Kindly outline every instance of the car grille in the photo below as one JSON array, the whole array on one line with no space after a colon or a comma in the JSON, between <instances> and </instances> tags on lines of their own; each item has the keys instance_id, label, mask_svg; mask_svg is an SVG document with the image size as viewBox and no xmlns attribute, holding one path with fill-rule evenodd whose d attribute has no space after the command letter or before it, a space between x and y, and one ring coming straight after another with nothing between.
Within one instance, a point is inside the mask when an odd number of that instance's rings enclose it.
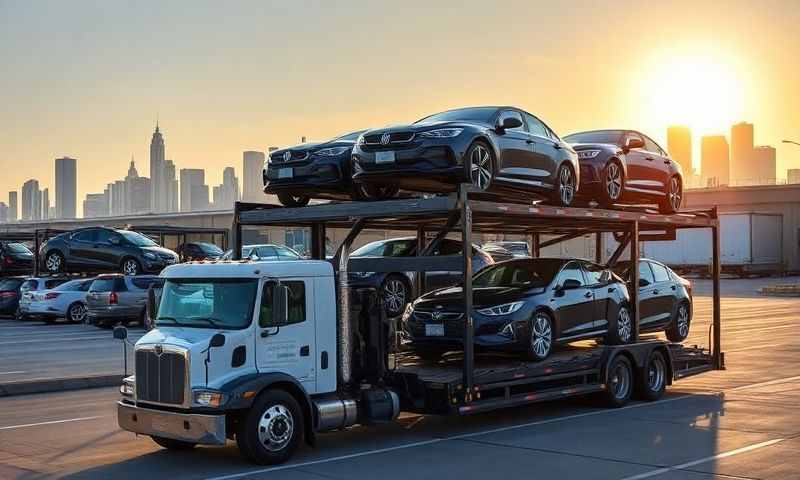
<instances>
[{"instance_id":1,"label":"car grille","mask_svg":"<svg viewBox=\"0 0 800 480\"><path fill-rule=\"evenodd\" d=\"M159 355L154 350L146 349L138 349L135 354L136 397L137 401L158 403L162 404L179 405L183 404L185 400L187 373L187 363L185 353L165 350Z\"/></svg>"},{"instance_id":2,"label":"car grille","mask_svg":"<svg viewBox=\"0 0 800 480\"><path fill-rule=\"evenodd\" d=\"M292 161L305 160L309 155L309 151L291 151L291 158L287 161ZM270 162L275 163L283 163L286 161L284 156L286 152L280 152L270 156Z\"/></svg>"},{"instance_id":3,"label":"car grille","mask_svg":"<svg viewBox=\"0 0 800 480\"><path fill-rule=\"evenodd\" d=\"M413 316L410 323L411 333L415 336L425 336L425 324L440 323L444 323L444 336L461 338L463 335L464 324L463 320L464 314L460 312L450 312L414 310ZM434 313L438 314L438 319L434 321Z\"/></svg>"},{"instance_id":4,"label":"car grille","mask_svg":"<svg viewBox=\"0 0 800 480\"><path fill-rule=\"evenodd\" d=\"M414 137L414 132L391 132L389 139L389 144L406 143L411 141ZM383 132L378 134L372 134L364 136L364 144L369 145L383 145L382 140Z\"/></svg>"}]
</instances>

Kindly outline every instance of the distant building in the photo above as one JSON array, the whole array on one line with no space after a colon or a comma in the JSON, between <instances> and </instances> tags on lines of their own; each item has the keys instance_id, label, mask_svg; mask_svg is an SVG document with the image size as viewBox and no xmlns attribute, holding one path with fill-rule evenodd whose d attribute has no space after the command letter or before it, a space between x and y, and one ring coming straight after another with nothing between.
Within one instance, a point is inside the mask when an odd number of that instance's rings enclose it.
<instances>
[{"instance_id":1,"label":"distant building","mask_svg":"<svg viewBox=\"0 0 800 480\"><path fill-rule=\"evenodd\" d=\"M755 146L751 155L751 161L753 168L753 181L749 184L760 185L771 185L777 183L776 149L770 146Z\"/></svg>"},{"instance_id":2,"label":"distant building","mask_svg":"<svg viewBox=\"0 0 800 480\"><path fill-rule=\"evenodd\" d=\"M245 151L243 154L243 162L242 179L243 185L242 200L248 202L263 202L265 199L263 191L263 170L265 158L265 153L258 151Z\"/></svg>"},{"instance_id":3,"label":"distant building","mask_svg":"<svg viewBox=\"0 0 800 480\"><path fill-rule=\"evenodd\" d=\"M205 173L203 169L180 169L180 212L200 211L208 209L208 189L205 183ZM205 200L203 200L202 188L199 187L205 187Z\"/></svg>"},{"instance_id":4,"label":"distant building","mask_svg":"<svg viewBox=\"0 0 800 480\"><path fill-rule=\"evenodd\" d=\"M730 158L730 171L731 185L748 185L757 184L757 180L761 174L758 170L753 158L754 142L754 129L753 124L742 122L732 126L731 131Z\"/></svg>"},{"instance_id":5,"label":"distant building","mask_svg":"<svg viewBox=\"0 0 800 480\"><path fill-rule=\"evenodd\" d=\"M176 176L176 170L174 162L171 160L165 160L163 174L164 179L163 181L166 191L166 202L167 212L175 212L179 211L179 193L178 180Z\"/></svg>"},{"instance_id":6,"label":"distant building","mask_svg":"<svg viewBox=\"0 0 800 480\"><path fill-rule=\"evenodd\" d=\"M83 204L83 218L95 218L109 216L109 206L107 190L103 193L87 194Z\"/></svg>"},{"instance_id":7,"label":"distant building","mask_svg":"<svg viewBox=\"0 0 800 480\"><path fill-rule=\"evenodd\" d=\"M217 210L229 209L233 208L234 203L240 199L238 179L235 175L235 171L233 167L226 167L223 172L223 183L213 188L213 208Z\"/></svg>"},{"instance_id":8,"label":"distant building","mask_svg":"<svg viewBox=\"0 0 800 480\"><path fill-rule=\"evenodd\" d=\"M680 164L685 177L690 179L693 173L692 155L691 132L689 128L685 126L669 126L667 130L667 145L670 156Z\"/></svg>"},{"instance_id":9,"label":"distant building","mask_svg":"<svg viewBox=\"0 0 800 480\"><path fill-rule=\"evenodd\" d=\"M47 220L50 218L50 210L49 189L45 188L42 192L42 199L41 206L42 210L40 219Z\"/></svg>"},{"instance_id":10,"label":"distant building","mask_svg":"<svg viewBox=\"0 0 800 480\"><path fill-rule=\"evenodd\" d=\"M711 187L729 185L730 179L730 173L729 152L727 140L723 135L717 136L706 136L701 138L701 165L702 181L704 186Z\"/></svg>"},{"instance_id":11,"label":"distant building","mask_svg":"<svg viewBox=\"0 0 800 480\"><path fill-rule=\"evenodd\" d=\"M153 212L158 213L162 213L167 211L167 197L166 178L164 174L165 162L165 145L163 136L160 131L158 121L151 139L150 150L150 171L151 185L150 204Z\"/></svg>"},{"instance_id":12,"label":"distant building","mask_svg":"<svg viewBox=\"0 0 800 480\"><path fill-rule=\"evenodd\" d=\"M76 207L77 201L77 160L69 157L55 158L55 218L77 218L77 213Z\"/></svg>"},{"instance_id":13,"label":"distant building","mask_svg":"<svg viewBox=\"0 0 800 480\"><path fill-rule=\"evenodd\" d=\"M788 169L787 172L787 183L792 184L800 184L800 169Z\"/></svg>"},{"instance_id":14,"label":"distant building","mask_svg":"<svg viewBox=\"0 0 800 480\"><path fill-rule=\"evenodd\" d=\"M24 221L41 220L42 204L42 194L39 188L38 180L32 179L24 182L22 189L22 205L20 218Z\"/></svg>"},{"instance_id":15,"label":"distant building","mask_svg":"<svg viewBox=\"0 0 800 480\"><path fill-rule=\"evenodd\" d=\"M15 222L19 219L18 204L18 192L14 191L10 191L8 195L9 202L8 203L8 222Z\"/></svg>"},{"instance_id":16,"label":"distant building","mask_svg":"<svg viewBox=\"0 0 800 480\"><path fill-rule=\"evenodd\" d=\"M140 214L147 213L152 211L150 201L152 197L151 192L151 179L144 177L140 177L136 168L134 160L132 158L125 180L125 214Z\"/></svg>"},{"instance_id":17,"label":"distant building","mask_svg":"<svg viewBox=\"0 0 800 480\"><path fill-rule=\"evenodd\" d=\"M4 202L0 202L0 223L8 223L8 205Z\"/></svg>"}]
</instances>

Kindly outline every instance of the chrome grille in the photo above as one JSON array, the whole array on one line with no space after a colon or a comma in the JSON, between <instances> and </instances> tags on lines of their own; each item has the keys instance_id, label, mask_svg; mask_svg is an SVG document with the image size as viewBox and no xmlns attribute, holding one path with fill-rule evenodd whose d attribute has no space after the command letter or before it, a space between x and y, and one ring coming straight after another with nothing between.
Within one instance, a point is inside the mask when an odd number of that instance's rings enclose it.
<instances>
[{"instance_id":1,"label":"chrome grille","mask_svg":"<svg viewBox=\"0 0 800 480\"><path fill-rule=\"evenodd\" d=\"M406 143L411 141L414 137L414 132L393 132L389 134L389 144ZM383 133L379 133L377 134L373 134L365 135L364 139L364 143L368 145L383 145L382 140Z\"/></svg>"},{"instance_id":2,"label":"chrome grille","mask_svg":"<svg viewBox=\"0 0 800 480\"><path fill-rule=\"evenodd\" d=\"M188 363L185 352L171 349L163 348L159 354L157 349L137 349L135 355L136 397L137 401L147 402L170 405L182 405L186 403Z\"/></svg>"},{"instance_id":3,"label":"chrome grille","mask_svg":"<svg viewBox=\"0 0 800 480\"><path fill-rule=\"evenodd\" d=\"M463 337L464 324L463 320L464 314L459 312L426 311L414 310L413 316L410 320L409 325L411 332L414 336L425 336L425 325L433 323L438 324L440 323L444 325L444 337L459 338Z\"/></svg>"},{"instance_id":4,"label":"chrome grille","mask_svg":"<svg viewBox=\"0 0 800 480\"><path fill-rule=\"evenodd\" d=\"M287 161L294 161L305 160L309 155L309 151L289 151L291 157L287 160L285 156L286 151L274 153L270 156L270 163L283 163Z\"/></svg>"}]
</instances>

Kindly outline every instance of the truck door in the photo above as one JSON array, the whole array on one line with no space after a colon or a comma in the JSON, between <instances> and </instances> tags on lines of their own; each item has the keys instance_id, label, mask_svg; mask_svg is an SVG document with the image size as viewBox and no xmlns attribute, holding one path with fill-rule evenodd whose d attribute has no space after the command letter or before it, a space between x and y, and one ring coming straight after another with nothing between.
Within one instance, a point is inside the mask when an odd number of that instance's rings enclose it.
<instances>
[{"instance_id":1,"label":"truck door","mask_svg":"<svg viewBox=\"0 0 800 480\"><path fill-rule=\"evenodd\" d=\"M274 280L263 283L256 339L256 366L260 373L280 372L289 375L301 383L309 394L316 393L315 346L315 329L314 286L313 279L297 278L280 281L289 288L288 315L288 325L276 326L272 316L273 295L275 284Z\"/></svg>"}]
</instances>

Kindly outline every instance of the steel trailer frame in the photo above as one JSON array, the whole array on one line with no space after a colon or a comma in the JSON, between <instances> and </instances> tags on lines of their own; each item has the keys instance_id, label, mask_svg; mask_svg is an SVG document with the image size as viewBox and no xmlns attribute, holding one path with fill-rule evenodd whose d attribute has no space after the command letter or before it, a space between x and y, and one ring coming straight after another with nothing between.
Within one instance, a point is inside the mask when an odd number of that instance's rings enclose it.
<instances>
[{"instance_id":1,"label":"steel trailer frame","mask_svg":"<svg viewBox=\"0 0 800 480\"><path fill-rule=\"evenodd\" d=\"M603 209L549 206L530 203L515 203L477 190L469 184L462 184L454 194L424 198L408 198L369 202L350 202L322 204L296 208L236 202L232 227L234 258L238 259L241 249L242 227L254 226L308 227L312 231L312 259L325 259L325 228L349 229L348 235L338 248L332 262L339 278L338 285L346 290L347 272L438 271L462 271L463 277L465 312L472 312L472 269L470 248L462 248L462 256L428 256L437 242L457 227L463 245L471 245L473 232L529 235L533 255L538 257L540 248L545 245L538 237L543 234L559 236L563 240L586 234L596 234L596 243L601 246L603 232L617 232L624 240L609 262L614 263L631 241L663 240L673 238L677 229L692 228L709 228L712 232L712 315L711 352L706 365L687 364L686 370L673 376L678 378L703 371L724 368L724 357L721 346L719 221L716 208L701 210L686 210L669 216L645 209L607 210ZM384 229L416 231L419 244L424 245L426 232L437 232L436 236L425 249L417 249L419 256L399 258L348 258L354 240L363 229ZM463 403L467 410L478 394L475 383L475 352L471 313L465 316L462 371ZM649 342L639 342L639 288L633 288L630 293L635 327L633 341L641 345ZM630 259L633 266L639 263L639 248L630 248ZM638 269L633 268L631 284L638 285ZM348 297L346 292L339 291L340 309L344 307L341 300ZM351 379L339 376L340 384L347 384ZM605 347L606 352L621 347ZM564 395L577 392L565 391Z\"/></svg>"}]
</instances>

